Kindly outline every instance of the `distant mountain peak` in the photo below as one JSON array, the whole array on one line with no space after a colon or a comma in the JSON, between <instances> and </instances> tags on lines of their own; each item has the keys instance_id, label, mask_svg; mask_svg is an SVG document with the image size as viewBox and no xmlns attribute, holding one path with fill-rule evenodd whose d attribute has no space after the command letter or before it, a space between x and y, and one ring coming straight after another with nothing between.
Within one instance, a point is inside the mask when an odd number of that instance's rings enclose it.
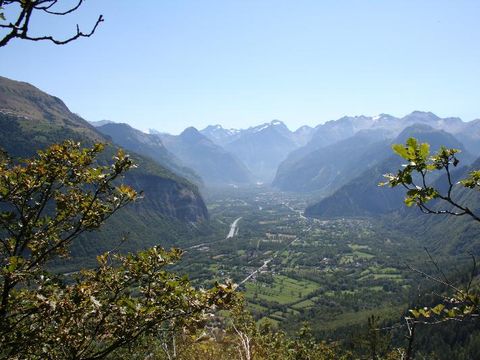
<instances>
[{"instance_id":1,"label":"distant mountain peak","mask_svg":"<svg viewBox=\"0 0 480 360\"><path fill-rule=\"evenodd\" d=\"M222 125L218 124L214 125L210 125L199 131L202 133L214 133L221 134L219 133L233 134L238 133L240 130L232 128L228 129L224 128Z\"/></svg>"},{"instance_id":2,"label":"distant mountain peak","mask_svg":"<svg viewBox=\"0 0 480 360\"><path fill-rule=\"evenodd\" d=\"M191 139L198 138L204 138L204 136L194 127L187 127L179 136L183 138L187 138Z\"/></svg>"},{"instance_id":3,"label":"distant mountain peak","mask_svg":"<svg viewBox=\"0 0 480 360\"><path fill-rule=\"evenodd\" d=\"M287 126L281 121L275 119L268 123L266 123L253 127L250 128L246 131L249 131L253 133L257 133L271 128L286 130L288 132L290 131L289 130Z\"/></svg>"},{"instance_id":4,"label":"distant mountain peak","mask_svg":"<svg viewBox=\"0 0 480 360\"><path fill-rule=\"evenodd\" d=\"M285 127L285 125L282 121L278 120L274 119L276 120L273 120L269 123L274 126L280 125L284 125Z\"/></svg>"},{"instance_id":5,"label":"distant mountain peak","mask_svg":"<svg viewBox=\"0 0 480 360\"><path fill-rule=\"evenodd\" d=\"M241 131L236 129L231 128L226 130L221 124L216 124L214 125L209 125L200 131L200 133L215 143L223 146L227 143L234 140Z\"/></svg>"},{"instance_id":6,"label":"distant mountain peak","mask_svg":"<svg viewBox=\"0 0 480 360\"><path fill-rule=\"evenodd\" d=\"M307 125L304 125L300 127L296 130L295 129L295 133L297 133L305 131L310 131L314 129L312 127Z\"/></svg>"},{"instance_id":7,"label":"distant mountain peak","mask_svg":"<svg viewBox=\"0 0 480 360\"><path fill-rule=\"evenodd\" d=\"M367 122L371 122L372 118L364 115L360 115L352 116L345 115L337 120L330 120L324 123L328 126L343 126L346 124L348 124L352 126L357 126L357 124Z\"/></svg>"},{"instance_id":8,"label":"distant mountain peak","mask_svg":"<svg viewBox=\"0 0 480 360\"><path fill-rule=\"evenodd\" d=\"M222 125L218 124L214 124L216 125L209 125L202 130L203 131L212 131L225 130Z\"/></svg>"},{"instance_id":9,"label":"distant mountain peak","mask_svg":"<svg viewBox=\"0 0 480 360\"><path fill-rule=\"evenodd\" d=\"M424 120L438 120L440 119L438 116L431 112L420 111L416 110L409 114L404 117L403 119L409 119L414 118Z\"/></svg>"},{"instance_id":10,"label":"distant mountain peak","mask_svg":"<svg viewBox=\"0 0 480 360\"><path fill-rule=\"evenodd\" d=\"M389 114L383 113L377 115L372 117L373 122L374 121L385 120L394 120L398 119Z\"/></svg>"}]
</instances>

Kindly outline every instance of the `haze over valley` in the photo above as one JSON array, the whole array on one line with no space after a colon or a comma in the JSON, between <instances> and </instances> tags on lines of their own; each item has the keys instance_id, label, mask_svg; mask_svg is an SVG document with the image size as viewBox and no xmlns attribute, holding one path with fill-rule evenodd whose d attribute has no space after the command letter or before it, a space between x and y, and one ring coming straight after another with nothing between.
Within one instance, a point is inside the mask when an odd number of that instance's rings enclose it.
<instances>
[{"instance_id":1,"label":"haze over valley","mask_svg":"<svg viewBox=\"0 0 480 360\"><path fill-rule=\"evenodd\" d=\"M0 360L112 360L480 360L480 197L479 26L480 3L470 1L357 1L353 2L289 1L168 1L122 2L116 1L0 0L0 51L3 67L0 76Z\"/></svg>"}]
</instances>

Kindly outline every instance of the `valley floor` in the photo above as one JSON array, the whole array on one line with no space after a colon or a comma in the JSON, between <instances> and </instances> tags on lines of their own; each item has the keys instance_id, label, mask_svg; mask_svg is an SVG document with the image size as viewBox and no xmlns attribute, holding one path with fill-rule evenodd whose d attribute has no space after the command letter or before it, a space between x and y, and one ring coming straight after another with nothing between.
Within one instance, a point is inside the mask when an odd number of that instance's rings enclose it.
<instances>
[{"instance_id":1,"label":"valley floor","mask_svg":"<svg viewBox=\"0 0 480 360\"><path fill-rule=\"evenodd\" d=\"M386 229L380 221L369 219L336 219L326 220L310 219L303 216L303 210L310 199L304 196L282 193L263 187L257 188L217 190L208 194L207 201L213 224L217 232L217 240L195 245L187 249L183 270L198 281L233 279L244 293L250 308L258 319L265 318L279 326L291 330L298 328L303 321L310 321L314 330L318 333L345 328L353 324L365 324L368 316L374 313L394 321L400 319L408 301L412 283L412 274L404 264L417 256L422 249L409 238Z\"/></svg>"}]
</instances>

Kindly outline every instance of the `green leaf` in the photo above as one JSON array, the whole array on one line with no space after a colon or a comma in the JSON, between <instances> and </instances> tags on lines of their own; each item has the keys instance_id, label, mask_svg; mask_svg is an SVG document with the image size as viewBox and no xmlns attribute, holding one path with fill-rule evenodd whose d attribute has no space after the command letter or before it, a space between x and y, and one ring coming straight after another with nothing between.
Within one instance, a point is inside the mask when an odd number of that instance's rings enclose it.
<instances>
[{"instance_id":1,"label":"green leaf","mask_svg":"<svg viewBox=\"0 0 480 360\"><path fill-rule=\"evenodd\" d=\"M418 143L416 139L412 137L410 137L407 141L406 143L407 147L413 148L414 149L418 148Z\"/></svg>"},{"instance_id":2,"label":"green leaf","mask_svg":"<svg viewBox=\"0 0 480 360\"><path fill-rule=\"evenodd\" d=\"M450 318L454 318L456 317L458 312L458 308L454 308L447 310L447 316Z\"/></svg>"},{"instance_id":3,"label":"green leaf","mask_svg":"<svg viewBox=\"0 0 480 360\"><path fill-rule=\"evenodd\" d=\"M429 318L431 314L430 315L430 311L429 309L425 307L426 308L419 309L420 316L421 315L425 317L425 318Z\"/></svg>"},{"instance_id":4,"label":"green leaf","mask_svg":"<svg viewBox=\"0 0 480 360\"><path fill-rule=\"evenodd\" d=\"M438 305L433 308L432 307L432 312L437 315L441 315L440 314L443 310L445 307L446 306L442 304L438 304Z\"/></svg>"},{"instance_id":5,"label":"green leaf","mask_svg":"<svg viewBox=\"0 0 480 360\"><path fill-rule=\"evenodd\" d=\"M414 318L419 318L420 316L420 312L414 309L412 309L408 311L413 315Z\"/></svg>"},{"instance_id":6,"label":"green leaf","mask_svg":"<svg viewBox=\"0 0 480 360\"><path fill-rule=\"evenodd\" d=\"M392 147L393 151L403 158L405 159L409 159L409 157L407 149L401 144L393 144Z\"/></svg>"},{"instance_id":7,"label":"green leaf","mask_svg":"<svg viewBox=\"0 0 480 360\"><path fill-rule=\"evenodd\" d=\"M13 256L9 258L9 264L7 268L7 272L13 273L19 266L21 262L21 258L20 258L16 256Z\"/></svg>"},{"instance_id":8,"label":"green leaf","mask_svg":"<svg viewBox=\"0 0 480 360\"><path fill-rule=\"evenodd\" d=\"M415 200L411 197L406 197L408 198L405 198L404 202L406 205L406 206L410 207L414 205L415 204Z\"/></svg>"},{"instance_id":9,"label":"green leaf","mask_svg":"<svg viewBox=\"0 0 480 360\"><path fill-rule=\"evenodd\" d=\"M420 146L420 154L423 159L426 159L428 156L430 152L430 145L427 143L422 143Z\"/></svg>"}]
</instances>

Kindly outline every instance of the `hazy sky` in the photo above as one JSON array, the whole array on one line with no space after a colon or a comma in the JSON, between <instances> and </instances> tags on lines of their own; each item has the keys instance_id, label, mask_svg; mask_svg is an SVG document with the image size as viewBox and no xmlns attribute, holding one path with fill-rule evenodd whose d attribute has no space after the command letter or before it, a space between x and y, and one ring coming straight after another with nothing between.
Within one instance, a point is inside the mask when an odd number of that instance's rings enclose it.
<instances>
[{"instance_id":1,"label":"hazy sky","mask_svg":"<svg viewBox=\"0 0 480 360\"><path fill-rule=\"evenodd\" d=\"M480 117L480 1L404 0L200 0L87 0L78 15L62 18L36 18L31 27L61 35L66 30L73 32L77 21L87 31L100 13L106 19L92 39L83 39L63 47L15 40L0 50L0 75L26 81L64 100L71 110L90 120L108 119L128 123L140 129L151 128L176 133L191 125L201 128L209 124L219 123L227 127L247 127L275 119L283 120L292 130L304 124L314 125L346 115L373 115L384 112L400 117L414 110L432 111L441 116L461 116L465 121Z\"/></svg>"}]
</instances>

